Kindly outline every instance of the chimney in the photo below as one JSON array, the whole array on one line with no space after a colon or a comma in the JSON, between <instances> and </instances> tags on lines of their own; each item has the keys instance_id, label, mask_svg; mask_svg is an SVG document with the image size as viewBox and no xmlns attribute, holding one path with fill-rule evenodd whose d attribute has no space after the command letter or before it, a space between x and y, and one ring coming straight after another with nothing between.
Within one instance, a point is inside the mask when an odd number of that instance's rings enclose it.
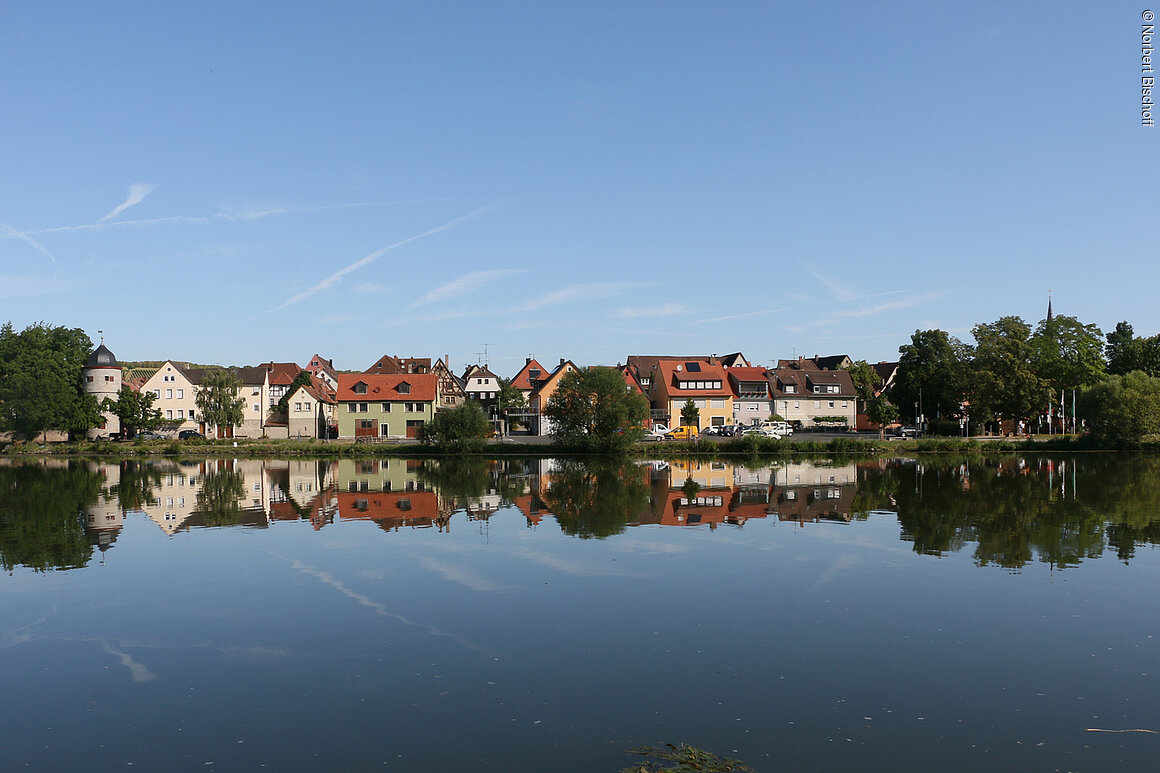
<instances>
[{"instance_id":1,"label":"chimney","mask_svg":"<svg viewBox=\"0 0 1160 773\"><path fill-rule=\"evenodd\" d=\"M530 357L526 357L525 361L525 365L530 365L532 358Z\"/></svg>"},{"instance_id":2,"label":"chimney","mask_svg":"<svg viewBox=\"0 0 1160 773\"><path fill-rule=\"evenodd\" d=\"M565 358L560 358L559 363L560 366L562 367L565 363Z\"/></svg>"}]
</instances>

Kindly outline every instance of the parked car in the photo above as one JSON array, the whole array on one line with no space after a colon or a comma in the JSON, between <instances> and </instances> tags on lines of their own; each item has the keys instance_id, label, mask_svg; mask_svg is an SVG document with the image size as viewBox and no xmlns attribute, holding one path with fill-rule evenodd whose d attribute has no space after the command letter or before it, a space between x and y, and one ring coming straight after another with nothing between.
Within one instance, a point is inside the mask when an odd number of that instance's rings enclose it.
<instances>
[{"instance_id":1,"label":"parked car","mask_svg":"<svg viewBox=\"0 0 1160 773\"><path fill-rule=\"evenodd\" d=\"M151 431L145 431L137 434L134 439L143 440L157 440L164 439L164 436L159 433Z\"/></svg>"},{"instance_id":2,"label":"parked car","mask_svg":"<svg viewBox=\"0 0 1160 773\"><path fill-rule=\"evenodd\" d=\"M105 440L113 442L119 442L125 439L125 434L122 430L118 432L114 432L107 435L102 435L97 437L98 440Z\"/></svg>"},{"instance_id":3,"label":"parked car","mask_svg":"<svg viewBox=\"0 0 1160 773\"><path fill-rule=\"evenodd\" d=\"M897 429L896 433L898 437L907 438L917 438L919 434L919 431L917 427L908 425L909 426L901 426Z\"/></svg>"},{"instance_id":4,"label":"parked car","mask_svg":"<svg viewBox=\"0 0 1160 773\"><path fill-rule=\"evenodd\" d=\"M187 430L183 430L178 433L178 438L181 440L196 439L205 439L205 436L196 430L188 429Z\"/></svg>"},{"instance_id":5,"label":"parked car","mask_svg":"<svg viewBox=\"0 0 1160 773\"><path fill-rule=\"evenodd\" d=\"M675 440L695 440L699 433L698 428L692 425L682 425L672 430L669 436Z\"/></svg>"}]
</instances>

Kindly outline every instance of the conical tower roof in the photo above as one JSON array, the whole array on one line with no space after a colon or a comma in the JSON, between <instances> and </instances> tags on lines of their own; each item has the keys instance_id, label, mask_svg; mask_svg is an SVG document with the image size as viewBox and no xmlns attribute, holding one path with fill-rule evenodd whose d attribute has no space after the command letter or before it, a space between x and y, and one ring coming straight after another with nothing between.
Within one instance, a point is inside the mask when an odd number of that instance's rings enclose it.
<instances>
[{"instance_id":1,"label":"conical tower roof","mask_svg":"<svg viewBox=\"0 0 1160 773\"><path fill-rule=\"evenodd\" d=\"M85 368L118 368L120 367L113 353L102 343L92 353L86 362Z\"/></svg>"}]
</instances>

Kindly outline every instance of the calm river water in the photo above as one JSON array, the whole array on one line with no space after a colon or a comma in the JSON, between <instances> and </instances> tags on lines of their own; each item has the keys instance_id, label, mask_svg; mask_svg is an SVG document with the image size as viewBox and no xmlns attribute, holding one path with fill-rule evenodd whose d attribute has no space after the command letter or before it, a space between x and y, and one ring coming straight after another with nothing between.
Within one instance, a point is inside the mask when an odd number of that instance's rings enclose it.
<instances>
[{"instance_id":1,"label":"calm river water","mask_svg":"<svg viewBox=\"0 0 1160 773\"><path fill-rule=\"evenodd\" d=\"M1160 751L1160 459L1090 455L1056 458L582 464L547 460L438 464L403 460L0 463L0 690L8 707L0 727L3 770L568 771L611 773L632 762L625 750L645 744L685 742L749 762L757 771L1155 771Z\"/></svg>"}]
</instances>

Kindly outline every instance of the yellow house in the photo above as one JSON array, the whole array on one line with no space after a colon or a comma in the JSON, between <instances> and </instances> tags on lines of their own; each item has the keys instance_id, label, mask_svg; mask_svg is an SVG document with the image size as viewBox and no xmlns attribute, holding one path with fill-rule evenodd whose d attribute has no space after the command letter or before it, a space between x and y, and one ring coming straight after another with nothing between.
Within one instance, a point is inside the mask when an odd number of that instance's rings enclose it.
<instances>
[{"instance_id":1,"label":"yellow house","mask_svg":"<svg viewBox=\"0 0 1160 773\"><path fill-rule=\"evenodd\" d=\"M686 423L681 416L683 409L690 399L698 412L697 422L691 422L699 428L733 424L733 393L726 376L726 370L721 364L701 361L662 360L657 361L650 380L649 396L652 405L658 412L667 411L668 426L673 427Z\"/></svg>"}]
</instances>

